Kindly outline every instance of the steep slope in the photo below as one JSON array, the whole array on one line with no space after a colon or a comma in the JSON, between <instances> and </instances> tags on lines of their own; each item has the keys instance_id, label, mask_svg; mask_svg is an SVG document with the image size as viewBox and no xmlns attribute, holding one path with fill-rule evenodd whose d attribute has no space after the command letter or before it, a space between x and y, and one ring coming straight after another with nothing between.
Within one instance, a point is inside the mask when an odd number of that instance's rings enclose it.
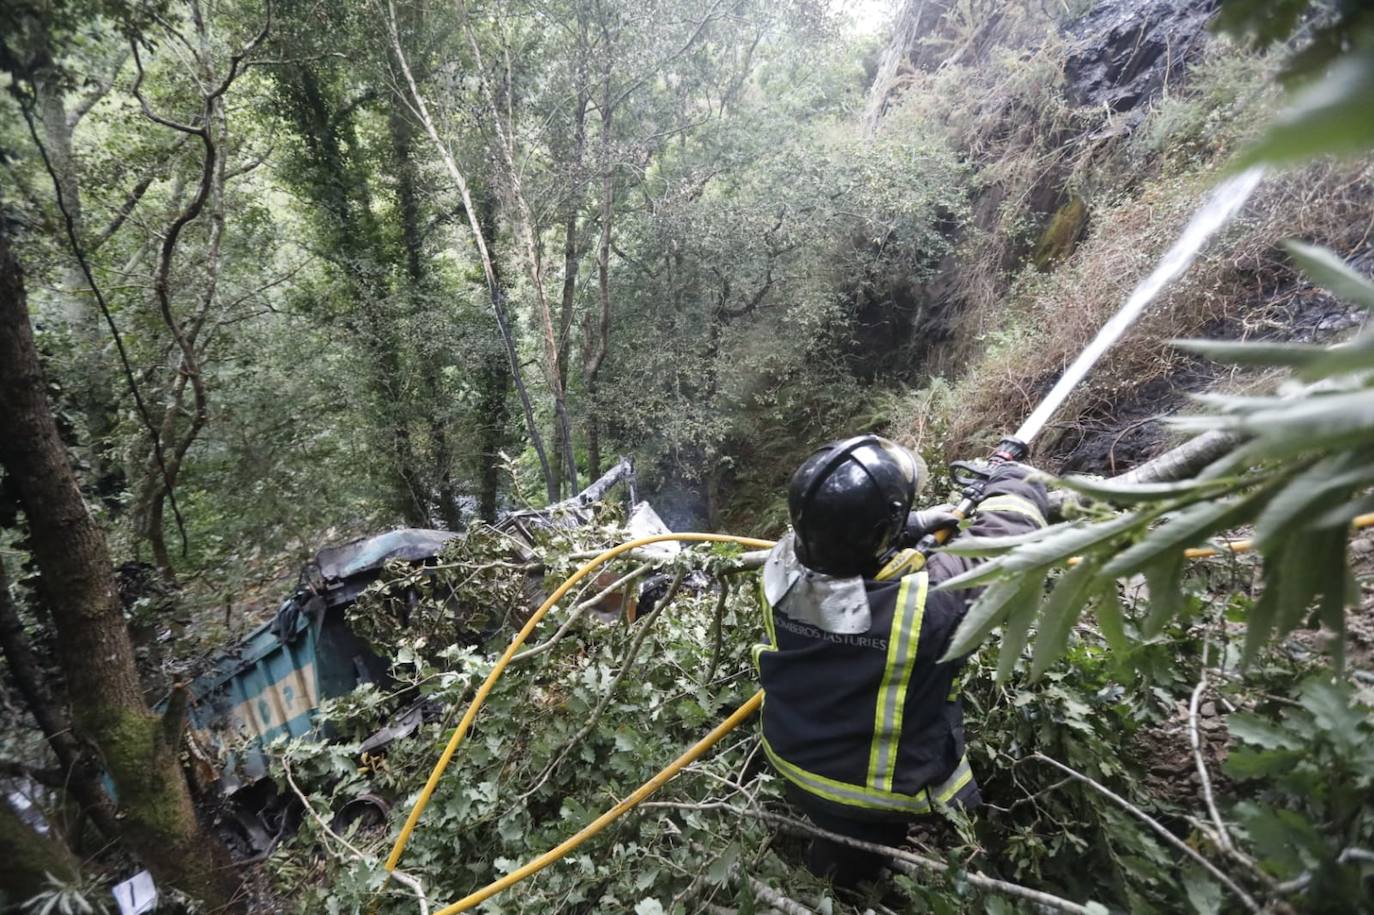
<instances>
[{"instance_id":1,"label":"steep slope","mask_svg":"<svg viewBox=\"0 0 1374 915\"><path fill-rule=\"evenodd\" d=\"M894 110L909 108L941 121L976 166L972 215L938 273L911 296L921 304L908 349L925 380L922 392L897 406L890 428L937 459L975 453L1020 420L1171 242L1234 151L1275 107L1270 77L1277 63L1214 38L1206 29L1214 3L1157 0L1144 4L1105 2L1037 44L1028 44L1012 30L982 48L975 63L940 64L914 73ZM1290 235L1328 245L1357 262L1371 257L1367 209L1374 193L1368 162L1322 165L1267 180L1243 215L1106 359L1050 427L1038 448L1039 459L1052 468L1116 473L1160 450L1167 436L1154 417L1186 407L1186 393L1214 385L1255 384L1171 351L1164 341L1182 335L1311 340L1346 332L1360 317L1299 280L1276 246ZM982 100L999 99L995 112Z\"/></svg>"}]
</instances>

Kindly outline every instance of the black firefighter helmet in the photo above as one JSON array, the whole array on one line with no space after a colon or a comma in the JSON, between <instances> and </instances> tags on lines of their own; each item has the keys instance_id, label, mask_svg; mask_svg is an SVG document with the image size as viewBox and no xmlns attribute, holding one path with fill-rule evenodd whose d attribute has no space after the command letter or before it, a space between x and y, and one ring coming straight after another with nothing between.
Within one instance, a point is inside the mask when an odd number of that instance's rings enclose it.
<instances>
[{"instance_id":1,"label":"black firefighter helmet","mask_svg":"<svg viewBox=\"0 0 1374 915\"><path fill-rule=\"evenodd\" d=\"M808 457L793 474L788 489L789 512L795 535L794 548L798 559L811 570L835 576L872 575L888 555L894 551L923 476L920 459L904 448L877 435L863 435L825 444Z\"/></svg>"}]
</instances>

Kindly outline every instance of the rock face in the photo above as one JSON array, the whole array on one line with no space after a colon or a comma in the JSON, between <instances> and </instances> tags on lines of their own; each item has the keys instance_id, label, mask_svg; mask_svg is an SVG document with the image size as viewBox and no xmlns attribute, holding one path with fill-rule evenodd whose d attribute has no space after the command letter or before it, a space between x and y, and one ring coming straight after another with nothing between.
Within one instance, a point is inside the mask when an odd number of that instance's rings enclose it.
<instances>
[{"instance_id":1,"label":"rock face","mask_svg":"<svg viewBox=\"0 0 1374 915\"><path fill-rule=\"evenodd\" d=\"M923 283L895 276L855 293L853 306L859 325L856 350L873 375L900 376L915 366L922 374L949 374L959 356L954 329L968 309L969 269L1014 272L1025 258L1032 257L1046 270L1069 255L1090 224L1092 214L1086 203L1070 198L1064 187L1071 153L1060 151L1058 162L1045 169L1032 188L1014 190L1017 208L1036 229L1003 252L1001 263L972 266L960 254L947 255ZM1100 0L1083 16L1061 27L1068 49L1062 90L1073 106L1114 112L1109 132L1117 136L1131 133L1144 119L1152 102L1170 85L1178 82L1206 39L1206 26L1217 6L1217 0ZM932 0L905 0L885 62L907 42L902 58L910 69L936 70L946 62L930 59L929 31L939 31L943 23L930 27L929 16L948 7ZM969 225L948 230L957 238L967 233L995 233L1009 189L996 180L983 188L971 202ZM1045 146L1102 140L1100 134L1045 139ZM919 20L924 30L914 33L903 24Z\"/></svg>"},{"instance_id":2,"label":"rock face","mask_svg":"<svg viewBox=\"0 0 1374 915\"><path fill-rule=\"evenodd\" d=\"M1144 116L1145 103L1156 98L1182 65L1186 64L1200 45L1206 25L1216 7L1215 0L1108 0L1094 5L1088 13L1065 29L1073 48L1065 69L1066 91L1075 106L1106 107L1116 113L1135 112L1135 124Z\"/></svg>"}]
</instances>

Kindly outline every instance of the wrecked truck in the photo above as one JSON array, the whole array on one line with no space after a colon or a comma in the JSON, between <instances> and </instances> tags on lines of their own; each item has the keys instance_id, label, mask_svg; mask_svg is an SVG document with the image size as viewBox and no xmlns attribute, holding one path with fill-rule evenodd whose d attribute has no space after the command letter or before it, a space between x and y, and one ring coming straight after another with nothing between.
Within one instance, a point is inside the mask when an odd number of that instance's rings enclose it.
<instances>
[{"instance_id":1,"label":"wrecked truck","mask_svg":"<svg viewBox=\"0 0 1374 915\"><path fill-rule=\"evenodd\" d=\"M409 563L422 578L437 562L446 545L464 534L439 530L404 528L322 549L302 568L296 586L271 618L232 646L214 655L200 674L180 688L187 703L189 758L192 780L207 800L219 799L216 811L241 854L264 855L295 826L291 805L270 778L266 746L279 737L303 736L316 730L316 712L324 700L346 695L364 684L390 685L390 660L377 655L348 613L368 587L381 578L388 563ZM621 461L581 494L545 509L508 512L493 527L509 543L514 559L528 568L519 610L527 613L545 598L542 568L534 549L538 528L578 526L591 520L593 508L617 482L625 481L633 500L633 470L628 461ZM424 719L424 702L416 701L400 709L360 746L363 753L374 753L414 731ZM383 798L363 794L335 813L337 826L359 818L384 818L389 806ZM629 527L635 536L668 532L651 506L631 501ZM477 645L495 633L502 621L473 622L469 642ZM642 593L616 594L615 603L633 618L633 607ZM438 603L456 614L464 613L454 593ZM418 591L412 588L401 600L418 601Z\"/></svg>"}]
</instances>

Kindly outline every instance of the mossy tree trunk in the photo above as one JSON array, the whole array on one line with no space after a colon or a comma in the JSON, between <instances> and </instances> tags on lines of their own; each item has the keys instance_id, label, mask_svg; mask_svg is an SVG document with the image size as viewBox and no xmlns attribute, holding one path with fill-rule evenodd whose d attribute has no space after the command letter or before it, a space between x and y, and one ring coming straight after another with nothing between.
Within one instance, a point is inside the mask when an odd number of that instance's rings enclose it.
<instances>
[{"instance_id":1,"label":"mossy tree trunk","mask_svg":"<svg viewBox=\"0 0 1374 915\"><path fill-rule=\"evenodd\" d=\"M98 766L71 732L70 723L44 687L44 677L16 606L10 597L8 580L4 567L0 562L0 646L17 689L48 742L62 770L62 783L106 840L114 840L119 832L112 803L100 782Z\"/></svg>"},{"instance_id":2,"label":"mossy tree trunk","mask_svg":"<svg viewBox=\"0 0 1374 915\"><path fill-rule=\"evenodd\" d=\"M0 223L0 429L0 462L13 482L29 524L32 553L41 574L40 593L51 613L76 734L95 745L117 789L123 837L160 883L180 888L214 910L231 908L238 880L223 846L200 826L178 757L185 708L159 720L144 703L105 536L88 510L50 409L32 333L20 267Z\"/></svg>"},{"instance_id":3,"label":"mossy tree trunk","mask_svg":"<svg viewBox=\"0 0 1374 915\"><path fill-rule=\"evenodd\" d=\"M8 909L33 897L50 886L48 876L68 883L77 879L80 873L79 862L67 845L51 832L42 835L24 821L6 800L0 798L0 861L4 862L4 883L0 898L0 908Z\"/></svg>"}]
</instances>

